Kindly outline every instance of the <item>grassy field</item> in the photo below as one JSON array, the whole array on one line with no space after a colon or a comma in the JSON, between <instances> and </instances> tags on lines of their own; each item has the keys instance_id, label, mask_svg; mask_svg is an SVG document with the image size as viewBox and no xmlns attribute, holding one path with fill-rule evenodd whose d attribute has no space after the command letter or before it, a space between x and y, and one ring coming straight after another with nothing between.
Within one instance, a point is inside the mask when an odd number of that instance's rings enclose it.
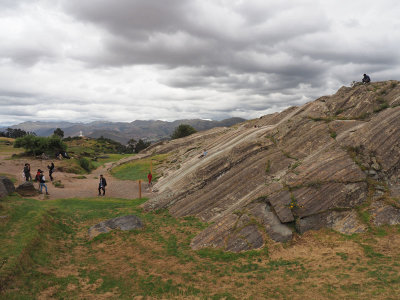
<instances>
[{"instance_id":1,"label":"grassy field","mask_svg":"<svg viewBox=\"0 0 400 300\"><path fill-rule=\"evenodd\" d=\"M4 155L8 155L22 153L23 151L23 149L15 148L13 146L14 139L2 137L0 137L0 153Z\"/></svg>"},{"instance_id":2,"label":"grassy field","mask_svg":"<svg viewBox=\"0 0 400 300\"><path fill-rule=\"evenodd\" d=\"M91 139L77 139L75 140L65 142L68 146L68 152L72 158L68 159L58 160L54 159L57 168L68 173L81 174L88 174L92 170L96 169L102 166L106 163L118 161L123 158L129 157L135 154L128 154L108 153L115 150L111 144L104 142L104 143ZM25 151L21 148L14 148L13 143L15 139L0 137L0 155L7 155L18 154L11 159L21 159L21 156L32 160L32 156L23 156ZM90 171L86 170L80 165L78 157L84 157L90 163Z\"/></svg>"},{"instance_id":3,"label":"grassy field","mask_svg":"<svg viewBox=\"0 0 400 300\"><path fill-rule=\"evenodd\" d=\"M372 299L397 299L400 292L400 274L399 227L385 227L363 234L345 236L326 230L312 232L296 237L292 243L280 244L269 241L264 249L237 254L209 249L194 251L190 248L190 239L207 226L192 217L175 219L165 211L149 213L142 211L139 206L145 199L130 200L103 198L45 200L41 201L12 196L0 202L0 216L8 216L0 219L0 299L105 299L130 299L136 296L142 296L146 299ZM115 231L88 240L87 229L101 220L134 213L144 221L145 229L125 232Z\"/></svg>"},{"instance_id":4,"label":"grassy field","mask_svg":"<svg viewBox=\"0 0 400 300\"><path fill-rule=\"evenodd\" d=\"M111 174L115 177L119 179L126 180L131 180L135 181L140 179L147 180L147 176L152 166L154 167L163 162L167 157L167 155L159 155L148 158L122 164L112 169ZM156 181L159 176L154 168L152 173L153 177L153 181Z\"/></svg>"}]
</instances>

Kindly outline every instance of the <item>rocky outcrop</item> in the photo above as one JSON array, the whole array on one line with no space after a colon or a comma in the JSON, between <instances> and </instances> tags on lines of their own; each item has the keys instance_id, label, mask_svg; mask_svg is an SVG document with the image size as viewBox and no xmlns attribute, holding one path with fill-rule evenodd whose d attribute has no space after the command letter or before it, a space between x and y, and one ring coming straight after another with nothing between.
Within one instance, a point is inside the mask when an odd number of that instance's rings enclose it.
<instances>
[{"instance_id":1,"label":"rocky outcrop","mask_svg":"<svg viewBox=\"0 0 400 300\"><path fill-rule=\"evenodd\" d=\"M364 231L370 224L364 224L359 217L360 210L369 210L376 201L373 191L381 189L384 197L391 198L393 205L373 210L375 224L393 224L397 221L400 190L400 84L395 80L353 87L342 87L335 95L323 97L299 107L292 107L284 111L252 120L230 128L219 128L155 146L146 154L169 153L168 159L157 171L163 175L155 186L158 194L143 205L146 210L166 208L175 216L195 215L204 221L214 223L192 240L192 248L197 249L204 247L219 247L227 250L238 251L258 248L268 240L285 241L290 239L295 230L300 233L325 227L347 234ZM198 157L206 148L209 154L204 158Z\"/></svg>"},{"instance_id":2,"label":"rocky outcrop","mask_svg":"<svg viewBox=\"0 0 400 300\"><path fill-rule=\"evenodd\" d=\"M10 179L4 176L0 176L0 198L6 197L16 191L14 185Z\"/></svg>"},{"instance_id":3,"label":"rocky outcrop","mask_svg":"<svg viewBox=\"0 0 400 300\"><path fill-rule=\"evenodd\" d=\"M400 208L398 207L394 207L382 201L377 201L371 205L371 209L369 211L372 217L373 223L375 226L388 225L395 225L400 224Z\"/></svg>"},{"instance_id":4,"label":"rocky outcrop","mask_svg":"<svg viewBox=\"0 0 400 300\"><path fill-rule=\"evenodd\" d=\"M111 219L97 224L89 228L88 232L89 238L93 238L102 233L106 233L112 230L119 229L125 231L131 230L134 229L141 229L143 226L142 222L137 216L131 215L127 215L129 216L124 216Z\"/></svg>"},{"instance_id":5,"label":"rocky outcrop","mask_svg":"<svg viewBox=\"0 0 400 300\"><path fill-rule=\"evenodd\" d=\"M29 197L38 195L38 190L37 190L32 182L24 182L16 188L16 192L22 196L25 197Z\"/></svg>"}]
</instances>

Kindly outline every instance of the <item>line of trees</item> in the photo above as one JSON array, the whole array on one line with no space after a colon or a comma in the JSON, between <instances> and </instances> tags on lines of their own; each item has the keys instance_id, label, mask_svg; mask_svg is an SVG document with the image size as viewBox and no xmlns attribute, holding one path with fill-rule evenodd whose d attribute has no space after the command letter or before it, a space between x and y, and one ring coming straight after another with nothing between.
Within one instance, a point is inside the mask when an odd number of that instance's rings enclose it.
<instances>
[{"instance_id":1,"label":"line of trees","mask_svg":"<svg viewBox=\"0 0 400 300\"><path fill-rule=\"evenodd\" d=\"M62 140L59 136L55 135L48 137L39 137L35 135L28 134L17 138L14 143L14 148L24 148L27 153L36 156L36 155L44 153L49 155L53 155L57 152L65 151L67 150L67 146Z\"/></svg>"},{"instance_id":2,"label":"line of trees","mask_svg":"<svg viewBox=\"0 0 400 300\"><path fill-rule=\"evenodd\" d=\"M0 131L0 137L14 138L18 138L22 137L26 135L31 135L35 136L37 135L33 132L28 132L24 130L20 129L7 128L5 131Z\"/></svg>"},{"instance_id":3,"label":"line of trees","mask_svg":"<svg viewBox=\"0 0 400 300\"><path fill-rule=\"evenodd\" d=\"M4 137L15 138L14 147L19 148L25 148L26 152L35 155L43 153L50 154L67 150L67 146L64 142L74 138L66 138L63 142L64 131L59 128L55 129L52 136L48 137L39 137L33 132L28 132L21 129L17 129L7 128L5 132L0 131L0 136ZM137 140L133 139L129 139L127 146L108 138L101 137L95 140L101 143L105 143L106 142L113 145L114 151L121 153L138 153L142 150L150 146L152 142L145 141L141 139ZM192 126L185 124L181 124L176 128L171 136L172 140L190 135L197 131Z\"/></svg>"},{"instance_id":4,"label":"line of trees","mask_svg":"<svg viewBox=\"0 0 400 300\"><path fill-rule=\"evenodd\" d=\"M130 139L126 147L129 153L138 153L142 150L150 146L151 142L145 141L144 141L141 139L140 138L137 142L135 139Z\"/></svg>"}]
</instances>

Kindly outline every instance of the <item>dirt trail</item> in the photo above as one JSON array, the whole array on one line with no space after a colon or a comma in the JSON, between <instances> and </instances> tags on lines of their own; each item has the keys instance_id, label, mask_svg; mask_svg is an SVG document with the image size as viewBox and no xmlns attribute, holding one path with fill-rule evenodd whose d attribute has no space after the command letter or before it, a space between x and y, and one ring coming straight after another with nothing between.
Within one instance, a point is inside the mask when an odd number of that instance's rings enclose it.
<instances>
[{"instance_id":1,"label":"dirt trail","mask_svg":"<svg viewBox=\"0 0 400 300\"><path fill-rule=\"evenodd\" d=\"M10 174L15 176L17 180L16 187L25 181L21 174L25 163L30 163L31 167L31 176L35 176L37 169L40 169L44 171L50 199L67 198L77 198L96 197L98 193L99 174L103 174L107 181L106 194L107 197L134 199L139 197L139 185L137 181L122 180L112 177L109 171L115 163L107 163L102 167L95 170L90 174L86 174L84 179L77 179L79 175L57 171L57 161L55 160L56 171L53 174L54 181L60 180L65 188L56 188L50 181L47 167L51 162L51 160L40 160L36 159L26 160L7 160L8 156L0 156L0 173ZM142 181L142 197L150 197L152 192L147 189L147 183ZM44 195L40 195L34 198L41 199L45 199ZM38 183L33 184L38 188Z\"/></svg>"}]
</instances>

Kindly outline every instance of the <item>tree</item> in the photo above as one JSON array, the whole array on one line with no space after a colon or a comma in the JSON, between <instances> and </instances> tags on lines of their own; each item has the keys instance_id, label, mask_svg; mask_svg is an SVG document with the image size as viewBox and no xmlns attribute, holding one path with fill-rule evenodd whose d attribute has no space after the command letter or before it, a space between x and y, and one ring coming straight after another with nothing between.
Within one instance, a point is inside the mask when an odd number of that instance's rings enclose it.
<instances>
[{"instance_id":1,"label":"tree","mask_svg":"<svg viewBox=\"0 0 400 300\"><path fill-rule=\"evenodd\" d=\"M197 132L192 126L185 124L181 124L176 128L171 136L172 139L176 139L191 135L192 134Z\"/></svg>"},{"instance_id":2,"label":"tree","mask_svg":"<svg viewBox=\"0 0 400 300\"><path fill-rule=\"evenodd\" d=\"M29 134L30 135L36 135L35 133L31 132L27 132L23 130L18 128L16 129L11 128L7 128L5 132L0 132L0 136L4 137L13 138L17 138L22 137Z\"/></svg>"},{"instance_id":3,"label":"tree","mask_svg":"<svg viewBox=\"0 0 400 300\"><path fill-rule=\"evenodd\" d=\"M53 134L59 136L61 138L65 137L64 136L64 131L62 129L58 128L56 129L55 129Z\"/></svg>"},{"instance_id":4,"label":"tree","mask_svg":"<svg viewBox=\"0 0 400 300\"><path fill-rule=\"evenodd\" d=\"M134 153L136 148L136 146L138 142L134 139L130 139L127 144L127 148L130 153Z\"/></svg>"},{"instance_id":5,"label":"tree","mask_svg":"<svg viewBox=\"0 0 400 300\"><path fill-rule=\"evenodd\" d=\"M141 139L140 138L135 147L135 152L138 153L142 150L150 146L151 143L150 142L146 142Z\"/></svg>"},{"instance_id":6,"label":"tree","mask_svg":"<svg viewBox=\"0 0 400 300\"><path fill-rule=\"evenodd\" d=\"M67 144L63 143L60 137L56 135L49 137L39 137L32 135L26 135L16 139L14 143L14 148L24 148L28 153L32 153L33 155L42 154L40 153L54 154L55 152L64 151L67 149Z\"/></svg>"}]
</instances>

